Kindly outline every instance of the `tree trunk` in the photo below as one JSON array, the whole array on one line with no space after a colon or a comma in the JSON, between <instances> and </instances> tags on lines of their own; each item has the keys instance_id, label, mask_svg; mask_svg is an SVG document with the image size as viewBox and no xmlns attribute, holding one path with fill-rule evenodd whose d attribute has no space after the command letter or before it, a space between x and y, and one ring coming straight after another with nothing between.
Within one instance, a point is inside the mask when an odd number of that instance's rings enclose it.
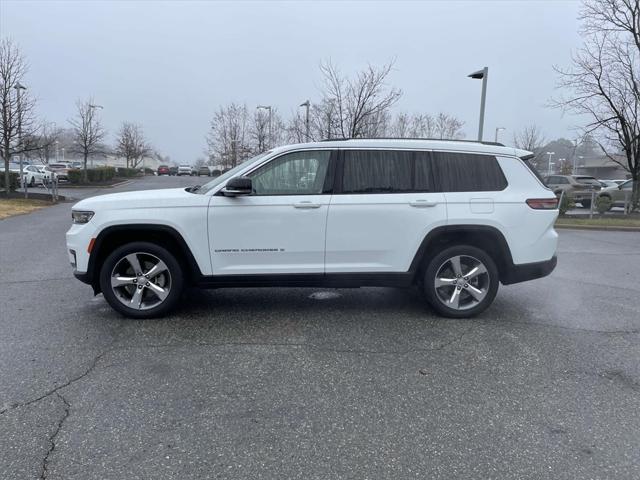
<instances>
[{"instance_id":1,"label":"tree trunk","mask_svg":"<svg viewBox=\"0 0 640 480\"><path fill-rule=\"evenodd\" d=\"M10 152L9 148L6 144L3 148L4 165L5 169L4 174L4 181L6 196L9 197L10 193L10 175L9 166Z\"/></svg>"},{"instance_id":2,"label":"tree trunk","mask_svg":"<svg viewBox=\"0 0 640 480\"><path fill-rule=\"evenodd\" d=\"M82 177L83 183L86 183L88 179L87 170L87 163L88 155L86 151L84 151L83 154L83 173Z\"/></svg>"}]
</instances>

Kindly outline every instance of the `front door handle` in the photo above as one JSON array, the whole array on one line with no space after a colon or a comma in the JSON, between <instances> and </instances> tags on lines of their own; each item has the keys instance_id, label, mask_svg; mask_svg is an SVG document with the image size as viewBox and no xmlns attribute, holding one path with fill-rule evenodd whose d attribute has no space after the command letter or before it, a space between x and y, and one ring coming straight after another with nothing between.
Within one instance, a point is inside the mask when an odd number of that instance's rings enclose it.
<instances>
[{"instance_id":1,"label":"front door handle","mask_svg":"<svg viewBox=\"0 0 640 480\"><path fill-rule=\"evenodd\" d=\"M320 207L322 205L315 203L313 203L309 201L300 201L302 202L295 203L293 204L294 208L305 209L315 209Z\"/></svg>"},{"instance_id":2,"label":"front door handle","mask_svg":"<svg viewBox=\"0 0 640 480\"><path fill-rule=\"evenodd\" d=\"M420 208L434 207L439 203L437 202L429 201L422 199L418 199L420 200L416 200L409 202L409 205L413 207Z\"/></svg>"}]
</instances>

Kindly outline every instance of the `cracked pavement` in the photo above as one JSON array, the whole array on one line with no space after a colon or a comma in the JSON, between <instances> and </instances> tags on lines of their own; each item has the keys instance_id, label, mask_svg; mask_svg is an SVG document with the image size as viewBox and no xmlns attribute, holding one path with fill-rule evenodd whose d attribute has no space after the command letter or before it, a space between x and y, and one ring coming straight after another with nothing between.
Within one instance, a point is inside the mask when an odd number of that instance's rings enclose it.
<instances>
[{"instance_id":1,"label":"cracked pavement","mask_svg":"<svg viewBox=\"0 0 640 480\"><path fill-rule=\"evenodd\" d=\"M64 247L70 204L63 204L0 222L0 477L9 479L284 478L316 479L339 478L506 478L511 479L638 478L640 470L640 287L637 280L640 269L639 233L560 231L559 266L549 278L501 288L492 308L475 320L445 320L432 314L416 291L370 288L337 290L338 295L313 295L316 289L240 289L185 292L182 309L162 320L138 321L122 319L71 274ZM196 184L196 178L146 178L117 190ZM89 189L70 192L77 197L95 193Z\"/></svg>"}]
</instances>

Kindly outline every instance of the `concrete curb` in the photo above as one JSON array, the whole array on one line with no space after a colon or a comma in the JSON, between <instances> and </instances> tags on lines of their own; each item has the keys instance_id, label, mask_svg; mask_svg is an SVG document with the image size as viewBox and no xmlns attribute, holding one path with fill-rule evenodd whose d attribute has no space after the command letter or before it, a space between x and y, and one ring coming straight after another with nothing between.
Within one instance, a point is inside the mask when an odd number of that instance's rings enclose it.
<instances>
[{"instance_id":1,"label":"concrete curb","mask_svg":"<svg viewBox=\"0 0 640 480\"><path fill-rule=\"evenodd\" d=\"M134 180L126 180L124 181L110 185L75 185L59 184L59 188L68 189L105 189L112 188L124 185L132 182Z\"/></svg>"},{"instance_id":2,"label":"concrete curb","mask_svg":"<svg viewBox=\"0 0 640 480\"><path fill-rule=\"evenodd\" d=\"M563 229L576 230L599 231L615 231L636 232L640 232L640 227L636 226L614 226L584 225L556 224L554 228Z\"/></svg>"}]
</instances>

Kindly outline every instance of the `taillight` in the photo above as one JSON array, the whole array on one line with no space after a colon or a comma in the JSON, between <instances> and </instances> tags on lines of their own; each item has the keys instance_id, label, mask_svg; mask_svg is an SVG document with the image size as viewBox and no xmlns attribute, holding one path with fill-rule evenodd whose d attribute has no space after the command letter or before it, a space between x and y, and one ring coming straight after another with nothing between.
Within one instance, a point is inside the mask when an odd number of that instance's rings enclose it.
<instances>
[{"instance_id":1,"label":"taillight","mask_svg":"<svg viewBox=\"0 0 640 480\"><path fill-rule=\"evenodd\" d=\"M527 205L533 209L542 209L540 210L556 209L558 206L558 198L546 198L544 199L527 199L526 201Z\"/></svg>"}]
</instances>

